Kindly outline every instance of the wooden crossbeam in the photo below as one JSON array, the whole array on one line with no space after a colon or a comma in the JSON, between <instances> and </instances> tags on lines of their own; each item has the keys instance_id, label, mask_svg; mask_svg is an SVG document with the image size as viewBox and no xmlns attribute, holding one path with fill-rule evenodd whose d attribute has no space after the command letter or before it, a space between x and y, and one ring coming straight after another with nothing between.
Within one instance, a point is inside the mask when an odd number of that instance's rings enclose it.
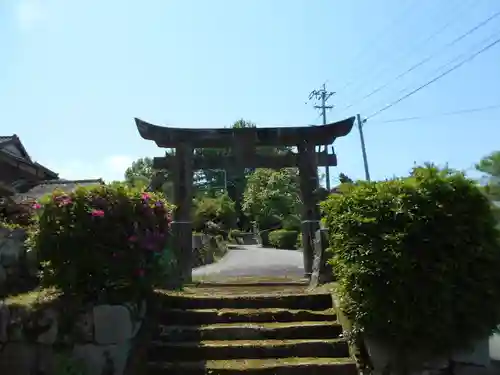
<instances>
[{"instance_id":1,"label":"wooden crossbeam","mask_svg":"<svg viewBox=\"0 0 500 375\"><path fill-rule=\"evenodd\" d=\"M144 139L155 141L159 147L174 148L183 143L189 144L194 148L221 148L230 147L237 143L243 144L249 141L256 146L295 146L305 140L314 145L328 145L333 143L336 138L346 136L352 129L354 122L354 117L337 122L325 125L314 126L258 128L226 128L220 129L194 128L171 128L151 124L139 119L135 119L140 136Z\"/></svg>"},{"instance_id":2,"label":"wooden crossbeam","mask_svg":"<svg viewBox=\"0 0 500 375\"><path fill-rule=\"evenodd\" d=\"M291 167L298 167L299 155L291 152L283 155L252 155L245 158L243 167L248 168L266 168L277 169ZM225 169L229 167L234 167L237 159L233 156L201 155L193 155L193 170L214 169ZM153 167L156 169L173 169L176 162L175 155L168 155L164 157L155 157L153 161ZM316 152L317 166L337 166L337 161L336 155L328 155L323 152Z\"/></svg>"}]
</instances>

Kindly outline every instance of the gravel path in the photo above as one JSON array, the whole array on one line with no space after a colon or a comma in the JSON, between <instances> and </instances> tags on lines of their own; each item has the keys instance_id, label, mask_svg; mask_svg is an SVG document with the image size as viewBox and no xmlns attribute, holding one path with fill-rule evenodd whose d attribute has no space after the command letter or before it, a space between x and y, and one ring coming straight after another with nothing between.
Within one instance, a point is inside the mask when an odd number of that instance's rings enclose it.
<instances>
[{"instance_id":1,"label":"gravel path","mask_svg":"<svg viewBox=\"0 0 500 375\"><path fill-rule=\"evenodd\" d=\"M215 277L215 278L244 277L267 277L300 278L304 276L303 261L303 256L301 251L293 250L280 250L272 248L264 248L257 245L246 245L230 250L219 262L193 269L192 274L194 278Z\"/></svg>"}]
</instances>

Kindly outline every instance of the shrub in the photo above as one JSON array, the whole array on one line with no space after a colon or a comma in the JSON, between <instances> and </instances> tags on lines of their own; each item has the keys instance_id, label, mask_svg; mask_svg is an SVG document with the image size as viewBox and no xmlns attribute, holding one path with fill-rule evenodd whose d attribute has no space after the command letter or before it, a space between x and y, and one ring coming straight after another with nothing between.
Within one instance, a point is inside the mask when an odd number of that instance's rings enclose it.
<instances>
[{"instance_id":1,"label":"shrub","mask_svg":"<svg viewBox=\"0 0 500 375\"><path fill-rule=\"evenodd\" d=\"M223 194L215 198L205 197L194 200L193 229L197 231L204 231L207 222L214 222L220 225L221 228L228 229L234 226L236 219L236 213L234 203L227 194Z\"/></svg>"},{"instance_id":2,"label":"shrub","mask_svg":"<svg viewBox=\"0 0 500 375\"><path fill-rule=\"evenodd\" d=\"M280 229L281 230L276 230L269 233L269 241L272 246L281 249L295 249L296 247L299 232L290 230Z\"/></svg>"},{"instance_id":3,"label":"shrub","mask_svg":"<svg viewBox=\"0 0 500 375\"><path fill-rule=\"evenodd\" d=\"M288 215L283 221L282 226L283 224L283 229L289 230L300 231L301 227L301 221L299 215Z\"/></svg>"},{"instance_id":4,"label":"shrub","mask_svg":"<svg viewBox=\"0 0 500 375\"><path fill-rule=\"evenodd\" d=\"M428 166L414 169L410 177L380 182L360 182L338 195L332 195L322 206L329 232L334 272L340 282L338 291L342 307L353 322L354 332L360 332L396 350L403 362L413 350L425 357L436 357L464 347L477 339L487 338L500 322L500 250L494 216L490 204L473 181L465 178L463 174Z\"/></svg>"},{"instance_id":5,"label":"shrub","mask_svg":"<svg viewBox=\"0 0 500 375\"><path fill-rule=\"evenodd\" d=\"M42 200L37 206L39 210L38 227L30 236L28 243L37 253L42 266L41 278L43 286L56 286L66 294L75 294L95 297L108 290L126 288L135 293L139 293L150 287L158 273L163 271L159 268L165 260L165 250L168 239L171 207L167 202L157 195L118 185L87 188L82 187L71 193L57 191Z\"/></svg>"}]
</instances>

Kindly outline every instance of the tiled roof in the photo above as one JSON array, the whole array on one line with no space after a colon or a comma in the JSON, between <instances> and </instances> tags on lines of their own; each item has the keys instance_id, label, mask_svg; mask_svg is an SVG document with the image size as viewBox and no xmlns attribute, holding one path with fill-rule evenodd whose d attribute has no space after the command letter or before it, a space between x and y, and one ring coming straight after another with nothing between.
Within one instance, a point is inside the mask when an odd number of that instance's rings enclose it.
<instances>
[{"instance_id":1,"label":"tiled roof","mask_svg":"<svg viewBox=\"0 0 500 375\"><path fill-rule=\"evenodd\" d=\"M48 176L47 177L57 178L58 174L55 172L37 162L32 161L29 155L20 140L18 136L16 134L9 136L0 136L0 152L8 156L8 157L29 165L32 165L45 171ZM3 148L12 143L14 143L19 150L23 156L19 156L2 148Z\"/></svg>"},{"instance_id":2,"label":"tiled roof","mask_svg":"<svg viewBox=\"0 0 500 375\"><path fill-rule=\"evenodd\" d=\"M13 140L15 136L13 135L9 136L0 136L0 143L7 142Z\"/></svg>"},{"instance_id":3,"label":"tiled roof","mask_svg":"<svg viewBox=\"0 0 500 375\"><path fill-rule=\"evenodd\" d=\"M28 191L24 193L15 195L14 199L17 203L26 200L35 200L39 199L48 194L52 193L54 190L59 189L69 193L73 191L78 187L83 186L89 186L103 184L103 180L99 179L90 179L86 180L53 180L43 181Z\"/></svg>"}]
</instances>

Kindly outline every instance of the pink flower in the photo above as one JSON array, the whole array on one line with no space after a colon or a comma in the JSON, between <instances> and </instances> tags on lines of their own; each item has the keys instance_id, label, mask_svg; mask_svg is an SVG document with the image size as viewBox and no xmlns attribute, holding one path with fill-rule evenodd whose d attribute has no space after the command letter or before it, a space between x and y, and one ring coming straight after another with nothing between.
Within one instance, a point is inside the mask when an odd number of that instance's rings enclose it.
<instances>
[{"instance_id":1,"label":"pink flower","mask_svg":"<svg viewBox=\"0 0 500 375\"><path fill-rule=\"evenodd\" d=\"M136 272L139 277L143 277L145 273L144 270L145 269L140 268L136 270Z\"/></svg>"},{"instance_id":2,"label":"pink flower","mask_svg":"<svg viewBox=\"0 0 500 375\"><path fill-rule=\"evenodd\" d=\"M142 192L142 199L145 200L149 200L151 196L149 193L144 192L143 194Z\"/></svg>"},{"instance_id":3,"label":"pink flower","mask_svg":"<svg viewBox=\"0 0 500 375\"><path fill-rule=\"evenodd\" d=\"M102 210L98 210L94 209L91 211L91 215L95 217L103 217L104 215L104 211Z\"/></svg>"},{"instance_id":4,"label":"pink flower","mask_svg":"<svg viewBox=\"0 0 500 375\"><path fill-rule=\"evenodd\" d=\"M37 203L34 203L32 207L34 208L32 209L40 209L42 207L41 204Z\"/></svg>"},{"instance_id":5,"label":"pink flower","mask_svg":"<svg viewBox=\"0 0 500 375\"><path fill-rule=\"evenodd\" d=\"M128 242L136 242L138 238L136 237L138 236L130 236L128 240L130 241Z\"/></svg>"},{"instance_id":6,"label":"pink flower","mask_svg":"<svg viewBox=\"0 0 500 375\"><path fill-rule=\"evenodd\" d=\"M59 206L64 206L72 203L71 199L69 198L64 198L59 202Z\"/></svg>"}]
</instances>

